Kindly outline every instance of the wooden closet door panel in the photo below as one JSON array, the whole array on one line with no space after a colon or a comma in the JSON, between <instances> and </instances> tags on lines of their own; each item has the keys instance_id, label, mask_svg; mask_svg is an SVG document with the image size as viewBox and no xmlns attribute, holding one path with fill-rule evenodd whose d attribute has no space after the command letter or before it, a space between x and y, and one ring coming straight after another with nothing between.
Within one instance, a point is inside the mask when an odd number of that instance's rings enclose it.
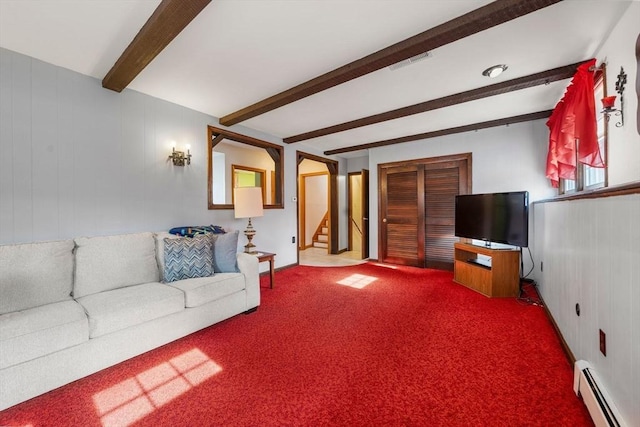
<instances>
[{"instance_id":1,"label":"wooden closet door panel","mask_svg":"<svg viewBox=\"0 0 640 427\"><path fill-rule=\"evenodd\" d=\"M425 167L425 231L426 235L425 244L426 267L453 270L453 244L458 240L454 235L455 229L454 225L455 211L455 196L460 193L460 168L458 162L449 162Z\"/></svg>"},{"instance_id":2,"label":"wooden closet door panel","mask_svg":"<svg viewBox=\"0 0 640 427\"><path fill-rule=\"evenodd\" d=\"M422 267L424 263L424 237L424 223L421 218L424 206L422 194L424 190L423 169L421 165L408 167L389 168L381 172L381 188L382 192L381 205L381 260L385 262Z\"/></svg>"}]
</instances>

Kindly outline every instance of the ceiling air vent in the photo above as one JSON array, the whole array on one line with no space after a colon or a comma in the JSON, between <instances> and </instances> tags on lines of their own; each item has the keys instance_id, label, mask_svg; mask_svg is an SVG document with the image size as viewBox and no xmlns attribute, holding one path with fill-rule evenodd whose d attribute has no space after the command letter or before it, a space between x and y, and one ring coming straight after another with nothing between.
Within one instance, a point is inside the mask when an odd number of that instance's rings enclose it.
<instances>
[{"instance_id":1,"label":"ceiling air vent","mask_svg":"<svg viewBox=\"0 0 640 427\"><path fill-rule=\"evenodd\" d=\"M422 60L433 56L434 55L430 52L425 52L407 59L396 63L388 67L391 71L407 66Z\"/></svg>"}]
</instances>

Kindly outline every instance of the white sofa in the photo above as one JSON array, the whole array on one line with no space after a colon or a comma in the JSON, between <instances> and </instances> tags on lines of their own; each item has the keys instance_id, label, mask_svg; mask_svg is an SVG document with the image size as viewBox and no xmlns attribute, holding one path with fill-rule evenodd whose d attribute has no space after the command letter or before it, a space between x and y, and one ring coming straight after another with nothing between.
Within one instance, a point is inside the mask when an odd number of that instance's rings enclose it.
<instances>
[{"instance_id":1,"label":"white sofa","mask_svg":"<svg viewBox=\"0 0 640 427\"><path fill-rule=\"evenodd\" d=\"M233 251L238 272L217 272L211 276L190 278L163 284L165 239L178 238L165 233L139 233L125 235L87 238L50 242L0 246L0 410L4 409L199 330L240 313L252 312L260 303L258 260L253 256ZM215 249L221 246L214 241L212 251L215 266Z\"/></svg>"}]
</instances>

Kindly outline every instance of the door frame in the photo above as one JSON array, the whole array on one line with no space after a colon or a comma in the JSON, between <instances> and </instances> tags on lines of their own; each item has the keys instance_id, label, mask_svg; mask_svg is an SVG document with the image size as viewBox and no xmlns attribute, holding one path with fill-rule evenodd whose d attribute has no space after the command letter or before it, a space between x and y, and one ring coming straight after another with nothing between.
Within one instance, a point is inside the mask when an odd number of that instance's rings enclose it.
<instances>
[{"instance_id":1,"label":"door frame","mask_svg":"<svg viewBox=\"0 0 640 427\"><path fill-rule=\"evenodd\" d=\"M338 225L338 168L339 162L334 160L299 151L296 151L296 195L299 195L300 190L299 175L300 175L299 168L301 162L306 159L316 161L325 164L329 173L329 249L328 254L339 254ZM298 205L297 210L297 231L299 234L300 226L300 210ZM298 264L299 262L299 248L298 250Z\"/></svg>"}]
</instances>

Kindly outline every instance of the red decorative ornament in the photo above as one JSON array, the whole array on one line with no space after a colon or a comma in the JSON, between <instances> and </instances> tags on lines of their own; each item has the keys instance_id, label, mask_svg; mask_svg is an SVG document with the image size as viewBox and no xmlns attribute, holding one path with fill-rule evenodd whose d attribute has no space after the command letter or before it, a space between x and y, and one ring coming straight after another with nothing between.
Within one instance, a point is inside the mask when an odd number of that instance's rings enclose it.
<instances>
[{"instance_id":1,"label":"red decorative ornament","mask_svg":"<svg viewBox=\"0 0 640 427\"><path fill-rule=\"evenodd\" d=\"M614 96L608 96L603 98L602 100L603 108L608 110L613 108L616 98L615 94Z\"/></svg>"}]
</instances>

